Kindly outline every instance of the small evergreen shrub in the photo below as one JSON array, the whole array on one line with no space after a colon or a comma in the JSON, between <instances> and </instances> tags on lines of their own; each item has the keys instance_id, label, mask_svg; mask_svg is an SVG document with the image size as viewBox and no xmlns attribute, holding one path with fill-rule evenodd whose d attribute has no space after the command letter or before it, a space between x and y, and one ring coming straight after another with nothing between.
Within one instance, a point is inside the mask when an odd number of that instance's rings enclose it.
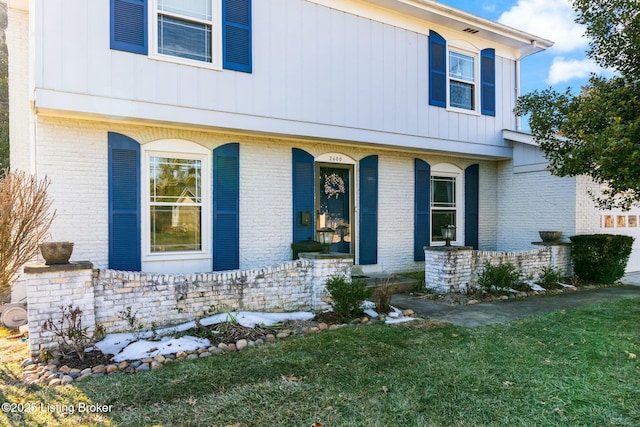
<instances>
[{"instance_id":1,"label":"small evergreen shrub","mask_svg":"<svg viewBox=\"0 0 640 427\"><path fill-rule=\"evenodd\" d=\"M606 234L595 234L593 235L579 235L570 237L571 243L571 251L574 267L574 272L579 279L604 284L610 284L620 279L624 274L625 270L631 251L634 239L630 236Z\"/></svg>"},{"instance_id":2,"label":"small evergreen shrub","mask_svg":"<svg viewBox=\"0 0 640 427\"><path fill-rule=\"evenodd\" d=\"M562 287L558 283L564 281L564 275L561 269L557 267L549 266L545 266L540 269L540 273L537 282L538 284L546 289L550 289L556 287Z\"/></svg>"},{"instance_id":3,"label":"small evergreen shrub","mask_svg":"<svg viewBox=\"0 0 640 427\"><path fill-rule=\"evenodd\" d=\"M488 262L485 262L483 271L478 278L478 286L488 292L493 292L497 291L501 293L507 292L511 288L518 288L522 282L520 272L517 271L516 267L509 263L496 265L492 265Z\"/></svg>"},{"instance_id":4,"label":"small evergreen shrub","mask_svg":"<svg viewBox=\"0 0 640 427\"><path fill-rule=\"evenodd\" d=\"M326 282L326 290L330 293L332 300L331 304L334 312L339 315L344 316L350 316L362 314L361 303L371 295L371 291L367 288L365 280L357 279L348 280L343 277L333 277Z\"/></svg>"}]
</instances>

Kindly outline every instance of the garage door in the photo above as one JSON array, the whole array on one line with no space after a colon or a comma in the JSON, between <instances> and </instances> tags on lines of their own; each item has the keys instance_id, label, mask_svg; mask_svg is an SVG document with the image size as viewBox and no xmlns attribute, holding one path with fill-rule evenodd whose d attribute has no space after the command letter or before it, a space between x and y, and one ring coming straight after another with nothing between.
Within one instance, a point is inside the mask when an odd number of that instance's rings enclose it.
<instances>
[{"instance_id":1,"label":"garage door","mask_svg":"<svg viewBox=\"0 0 640 427\"><path fill-rule=\"evenodd\" d=\"M629 272L640 271L640 211L634 210L627 213L606 214L602 215L601 224L601 233L628 235L635 238L632 250L626 271Z\"/></svg>"}]
</instances>

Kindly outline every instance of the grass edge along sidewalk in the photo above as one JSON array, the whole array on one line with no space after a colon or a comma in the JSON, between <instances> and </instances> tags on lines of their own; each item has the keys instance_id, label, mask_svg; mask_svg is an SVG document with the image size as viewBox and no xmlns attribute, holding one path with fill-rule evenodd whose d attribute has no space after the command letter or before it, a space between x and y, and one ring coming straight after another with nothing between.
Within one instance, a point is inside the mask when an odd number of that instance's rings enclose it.
<instances>
[{"instance_id":1,"label":"grass edge along sidewalk","mask_svg":"<svg viewBox=\"0 0 640 427\"><path fill-rule=\"evenodd\" d=\"M295 338L242 353L178 363L150 373L99 378L66 387L24 386L10 377L15 374L6 366L1 368L0 398L3 403L27 403L38 409L30 413L0 413L0 425L95 425L142 426L150 425L277 426L307 426L316 421L329 426L493 426L640 425L640 365L635 355L640 353L640 299L627 299L541 315L498 325L467 328L427 321L395 326L384 325L362 326ZM107 413L55 411L77 407L81 404L109 406L113 409Z\"/></svg>"}]
</instances>

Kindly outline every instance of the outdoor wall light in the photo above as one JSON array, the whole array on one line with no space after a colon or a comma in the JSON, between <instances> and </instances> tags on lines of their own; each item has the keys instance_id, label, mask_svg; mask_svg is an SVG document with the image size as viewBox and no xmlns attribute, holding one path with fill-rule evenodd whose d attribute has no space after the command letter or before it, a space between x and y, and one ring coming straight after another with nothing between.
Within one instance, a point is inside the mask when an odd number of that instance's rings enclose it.
<instances>
[{"instance_id":1,"label":"outdoor wall light","mask_svg":"<svg viewBox=\"0 0 640 427\"><path fill-rule=\"evenodd\" d=\"M442 227L441 228L442 238L445 239L445 246L451 246L451 240L455 240L456 236L456 226L452 225L447 225Z\"/></svg>"},{"instance_id":2,"label":"outdoor wall light","mask_svg":"<svg viewBox=\"0 0 640 427\"><path fill-rule=\"evenodd\" d=\"M329 252L329 248L333 240L334 234L335 234L335 230L329 227L323 227L316 230L316 239L325 246L324 254Z\"/></svg>"}]
</instances>

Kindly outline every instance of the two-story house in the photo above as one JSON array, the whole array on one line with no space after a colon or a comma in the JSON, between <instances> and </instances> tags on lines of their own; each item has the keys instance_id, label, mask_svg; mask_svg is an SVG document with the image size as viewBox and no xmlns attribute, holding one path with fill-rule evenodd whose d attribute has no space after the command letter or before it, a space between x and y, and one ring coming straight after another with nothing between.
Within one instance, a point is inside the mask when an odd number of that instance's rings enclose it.
<instances>
[{"instance_id":1,"label":"two-story house","mask_svg":"<svg viewBox=\"0 0 640 427\"><path fill-rule=\"evenodd\" d=\"M8 44L10 59L11 166L51 178L50 192L57 212L51 239L75 241L74 259L88 259L100 268L162 272L187 272L252 268L291 260L291 243L316 237L316 229L326 226L336 230L330 250L352 254L361 272L421 270L424 246L443 244L441 226L456 225L457 237L453 243L484 249L514 250L528 248L541 229L561 230L567 235L600 230L606 218L592 206L585 190L589 183L581 178L563 179L550 176L539 150L521 130L513 111L519 92L521 59L552 46L552 42L429 0L9 0Z\"/></svg>"}]
</instances>

